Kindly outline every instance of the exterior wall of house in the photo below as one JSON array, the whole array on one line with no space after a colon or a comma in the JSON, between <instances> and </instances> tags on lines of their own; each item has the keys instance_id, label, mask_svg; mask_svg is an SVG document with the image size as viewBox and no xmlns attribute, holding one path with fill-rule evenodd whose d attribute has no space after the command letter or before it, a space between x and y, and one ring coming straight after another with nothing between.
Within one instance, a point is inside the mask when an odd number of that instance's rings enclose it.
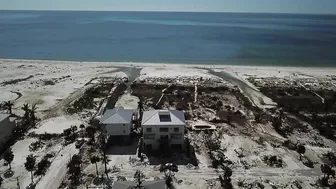
<instances>
[{"instance_id":1,"label":"exterior wall of house","mask_svg":"<svg viewBox=\"0 0 336 189\"><path fill-rule=\"evenodd\" d=\"M0 148L2 148L5 143L12 137L12 132L15 127L15 123L10 121L9 117L8 117L1 122L0 123Z\"/></svg>"},{"instance_id":2,"label":"exterior wall of house","mask_svg":"<svg viewBox=\"0 0 336 189\"><path fill-rule=\"evenodd\" d=\"M130 135L132 126L132 123L128 123L126 124L107 124L103 125L105 126L105 131L106 135L113 136L126 136Z\"/></svg>"},{"instance_id":3,"label":"exterior wall of house","mask_svg":"<svg viewBox=\"0 0 336 189\"><path fill-rule=\"evenodd\" d=\"M170 125L166 126L162 125L158 126L156 125L152 126L144 125L142 126L143 130L143 139L144 149L149 149L147 145L151 145L151 149L155 150L159 149L160 145L160 138L163 137L161 138L167 137L169 146L171 147L175 145L180 146L183 150L184 146L184 139L185 125Z\"/></svg>"}]
</instances>

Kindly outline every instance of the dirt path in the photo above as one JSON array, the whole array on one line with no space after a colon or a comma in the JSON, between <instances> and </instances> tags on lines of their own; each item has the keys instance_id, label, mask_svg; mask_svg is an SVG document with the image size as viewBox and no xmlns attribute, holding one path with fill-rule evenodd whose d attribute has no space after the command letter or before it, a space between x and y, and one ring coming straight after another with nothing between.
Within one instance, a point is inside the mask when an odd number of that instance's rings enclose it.
<instances>
[{"instance_id":1,"label":"dirt path","mask_svg":"<svg viewBox=\"0 0 336 189\"><path fill-rule=\"evenodd\" d=\"M289 170L281 168L253 168L248 170L233 170L232 178L247 178L272 177L276 177L280 176L284 178L291 178L312 177L316 177L321 176L320 172L313 169L303 169ZM177 174L176 172L176 177L180 179L194 178L207 179L211 179L218 178L221 172L217 172L216 170L212 169L199 169L195 170L191 169L186 169L185 170L183 166ZM154 171L152 167L145 167L141 169L148 177L155 177L161 174L163 174L158 171ZM127 169L123 168L121 172L115 173L116 176L120 176L133 177L134 173L137 168Z\"/></svg>"},{"instance_id":2,"label":"dirt path","mask_svg":"<svg viewBox=\"0 0 336 189\"><path fill-rule=\"evenodd\" d=\"M69 161L71 156L78 153L78 150L76 149L74 144L70 144L62 149L57 155L55 159L53 161L48 171L44 177L39 181L36 187L36 189L57 189L60 185L65 177L67 172L67 164Z\"/></svg>"},{"instance_id":3,"label":"dirt path","mask_svg":"<svg viewBox=\"0 0 336 189\"><path fill-rule=\"evenodd\" d=\"M223 79L224 80L229 82L238 87L254 104L256 106L260 108L270 108L275 106L278 105L269 98L263 94L251 84L246 81L238 76L233 74L234 73L229 73L224 71L220 72L216 72L211 69L205 69L211 74L217 76Z\"/></svg>"}]
</instances>

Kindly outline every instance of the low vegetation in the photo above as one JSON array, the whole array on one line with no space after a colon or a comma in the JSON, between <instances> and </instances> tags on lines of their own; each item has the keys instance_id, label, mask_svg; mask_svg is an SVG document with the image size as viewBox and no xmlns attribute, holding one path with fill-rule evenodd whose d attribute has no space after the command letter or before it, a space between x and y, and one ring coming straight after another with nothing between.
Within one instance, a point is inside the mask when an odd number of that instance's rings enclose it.
<instances>
[{"instance_id":1,"label":"low vegetation","mask_svg":"<svg viewBox=\"0 0 336 189\"><path fill-rule=\"evenodd\" d=\"M77 186L79 183L81 176L82 172L81 167L82 162L82 158L81 156L76 154L76 155L73 156L67 166L68 168L68 172L71 176L71 181L72 185Z\"/></svg>"},{"instance_id":2,"label":"low vegetation","mask_svg":"<svg viewBox=\"0 0 336 189\"><path fill-rule=\"evenodd\" d=\"M54 154L46 154L37 165L37 169L34 174L37 176L45 175L45 174L50 166L51 164L51 160L54 156Z\"/></svg>"},{"instance_id":3,"label":"low vegetation","mask_svg":"<svg viewBox=\"0 0 336 189\"><path fill-rule=\"evenodd\" d=\"M284 164L283 160L279 157L275 155L267 155L269 156L264 156L263 160L268 166L272 167L276 167L280 168L284 166Z\"/></svg>"},{"instance_id":4,"label":"low vegetation","mask_svg":"<svg viewBox=\"0 0 336 189\"><path fill-rule=\"evenodd\" d=\"M71 106L67 108L67 112L71 114L77 113L82 111L84 109L93 109L95 106L94 100L95 98L99 98L106 97L109 91L113 86L114 85L108 84L103 84L105 83L98 85L100 86L93 87L85 91L84 95L79 98L79 99L74 101Z\"/></svg>"}]
</instances>

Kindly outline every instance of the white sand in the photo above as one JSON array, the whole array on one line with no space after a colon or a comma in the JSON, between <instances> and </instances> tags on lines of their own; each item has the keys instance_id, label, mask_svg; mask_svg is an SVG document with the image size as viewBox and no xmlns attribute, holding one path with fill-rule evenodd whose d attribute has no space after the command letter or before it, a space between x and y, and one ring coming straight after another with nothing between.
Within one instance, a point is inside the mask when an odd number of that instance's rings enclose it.
<instances>
[{"instance_id":1,"label":"white sand","mask_svg":"<svg viewBox=\"0 0 336 189\"><path fill-rule=\"evenodd\" d=\"M26 162L26 158L29 154L33 154L36 158L36 162L37 164L46 153L57 152L61 149L61 144L57 143L53 145L49 148L44 147L34 152L29 151L29 145L33 142L37 141L37 139L31 138L26 138L17 142L12 146L12 150L14 155L14 159L12 163L12 170L14 171L14 175L10 178L6 178L1 187L1 188L8 189L17 189L17 182L16 178L19 178L19 181L21 188L26 188L31 182L30 172L28 172L25 168L24 163ZM3 174L8 168L8 166L3 166L4 161L2 158L0 161L0 173ZM41 178L35 176L34 178L34 182L36 182Z\"/></svg>"},{"instance_id":2,"label":"white sand","mask_svg":"<svg viewBox=\"0 0 336 189\"><path fill-rule=\"evenodd\" d=\"M61 116L48 119L41 122L37 125L37 129L33 129L32 132L34 132L37 134L49 133L54 134L58 134L62 133L64 129L70 128L72 126L77 126L78 130L81 123L82 125L83 123L80 119L80 118L75 115L71 115L73 116Z\"/></svg>"},{"instance_id":3,"label":"white sand","mask_svg":"<svg viewBox=\"0 0 336 189\"><path fill-rule=\"evenodd\" d=\"M30 173L25 170L24 164L26 160L26 157L31 153L29 150L29 146L31 143L36 141L36 139L28 138L18 142L12 146L12 150L14 155L14 159L12 163L12 169L14 172L14 176L9 178L10 179L5 181L1 187L6 188L12 188L12 189L16 188L16 177L19 177L21 187L23 188L29 185L31 181L30 177ZM9 167L5 166L1 166L1 171L4 172ZM3 164L4 160L1 160L0 164L4 165Z\"/></svg>"},{"instance_id":4,"label":"white sand","mask_svg":"<svg viewBox=\"0 0 336 189\"><path fill-rule=\"evenodd\" d=\"M195 78L216 78L216 76L210 75L206 70L190 68L183 68L172 66L165 66L163 67L157 68L150 67L146 67L141 70L141 74L140 79L153 78L178 78L182 77Z\"/></svg>"},{"instance_id":5,"label":"white sand","mask_svg":"<svg viewBox=\"0 0 336 189\"><path fill-rule=\"evenodd\" d=\"M124 107L126 109L137 109L139 100L140 99L136 96L134 96L129 93L125 93L127 94L122 95L116 103L116 107Z\"/></svg>"},{"instance_id":6,"label":"white sand","mask_svg":"<svg viewBox=\"0 0 336 189\"><path fill-rule=\"evenodd\" d=\"M19 99L15 101L14 108L14 113L22 113L20 108L25 103L31 104L36 103L38 108L39 113L50 108L50 107L54 105L60 100L65 98L78 89L82 87L93 78L98 77L125 77L126 75L122 72L118 72L112 73L118 69L111 67L102 67L98 64L78 64L62 62L51 64L47 61L43 63L32 61L12 61L0 60L0 83L15 79L22 79L33 75L30 79L13 84L2 86L0 84L0 101L13 100L18 96L10 91L20 92L23 96ZM53 85L45 85L43 81L50 80L56 83Z\"/></svg>"},{"instance_id":7,"label":"white sand","mask_svg":"<svg viewBox=\"0 0 336 189\"><path fill-rule=\"evenodd\" d=\"M264 77L280 77L278 78L287 77L298 77L302 78L317 77L321 77L336 76L336 68L332 67L333 68L321 67L292 67L270 66L234 66L231 65L227 66L215 66L216 71L221 71L223 70L229 72L235 73L245 78L252 76L261 78Z\"/></svg>"}]
</instances>

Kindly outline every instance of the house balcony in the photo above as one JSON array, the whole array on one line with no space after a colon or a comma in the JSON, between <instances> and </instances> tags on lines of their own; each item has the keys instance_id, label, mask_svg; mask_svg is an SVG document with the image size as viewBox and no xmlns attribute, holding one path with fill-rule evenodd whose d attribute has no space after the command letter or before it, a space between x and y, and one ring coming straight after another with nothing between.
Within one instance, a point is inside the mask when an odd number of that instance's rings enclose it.
<instances>
[{"instance_id":1,"label":"house balcony","mask_svg":"<svg viewBox=\"0 0 336 189\"><path fill-rule=\"evenodd\" d=\"M161 143L169 143L171 140L168 135L161 135L159 139L157 140Z\"/></svg>"}]
</instances>

